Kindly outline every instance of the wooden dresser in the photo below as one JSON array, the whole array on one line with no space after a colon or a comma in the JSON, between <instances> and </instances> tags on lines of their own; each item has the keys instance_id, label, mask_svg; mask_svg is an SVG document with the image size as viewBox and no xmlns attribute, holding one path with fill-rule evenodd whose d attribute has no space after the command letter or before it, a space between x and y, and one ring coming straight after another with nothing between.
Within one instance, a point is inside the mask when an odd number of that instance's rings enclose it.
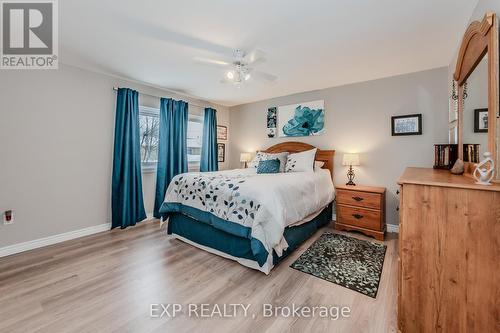
<instances>
[{"instance_id":1,"label":"wooden dresser","mask_svg":"<svg viewBox=\"0 0 500 333\"><path fill-rule=\"evenodd\" d=\"M337 220L334 227L338 230L355 230L380 240L384 240L385 224L385 195L386 189L382 187L375 187L355 185L357 186L336 185L336 208Z\"/></svg>"},{"instance_id":2,"label":"wooden dresser","mask_svg":"<svg viewBox=\"0 0 500 333\"><path fill-rule=\"evenodd\" d=\"M474 180L468 177L452 175L446 170L438 170L423 168L407 168L399 181L401 187L400 198L399 271L398 282L398 327L401 332L499 332L500 326L500 185L484 186L474 184Z\"/></svg>"}]
</instances>

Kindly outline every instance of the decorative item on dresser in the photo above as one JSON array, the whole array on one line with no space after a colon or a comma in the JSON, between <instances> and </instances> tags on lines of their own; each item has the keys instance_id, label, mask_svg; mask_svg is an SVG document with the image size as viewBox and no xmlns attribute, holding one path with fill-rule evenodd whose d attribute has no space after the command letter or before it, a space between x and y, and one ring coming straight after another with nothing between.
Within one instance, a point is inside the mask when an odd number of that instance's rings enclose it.
<instances>
[{"instance_id":1,"label":"decorative item on dresser","mask_svg":"<svg viewBox=\"0 0 500 333\"><path fill-rule=\"evenodd\" d=\"M445 170L437 170L429 168L408 168L399 180L400 188L400 202L398 298L398 327L401 332L498 332L499 322L498 318L500 287L498 280L500 269L498 259L500 255L500 234L499 230L500 212L500 185L486 186L476 185L471 177L454 175Z\"/></svg>"},{"instance_id":2,"label":"decorative item on dresser","mask_svg":"<svg viewBox=\"0 0 500 333\"><path fill-rule=\"evenodd\" d=\"M359 154L344 154L343 156L343 160L342 165L345 166L349 166L349 169L347 174L348 178L348 183L347 181L346 185L354 186L356 185L353 181L355 174L353 170L352 166L358 166L360 165L359 158Z\"/></svg>"},{"instance_id":3,"label":"decorative item on dresser","mask_svg":"<svg viewBox=\"0 0 500 333\"><path fill-rule=\"evenodd\" d=\"M335 225L335 229L348 231L353 230L361 232L378 240L384 240L385 227L385 195L386 189L382 187L339 185L338 185L336 187L337 194L336 199L337 204L336 208L337 218Z\"/></svg>"},{"instance_id":4,"label":"decorative item on dresser","mask_svg":"<svg viewBox=\"0 0 500 333\"><path fill-rule=\"evenodd\" d=\"M484 158L479 164L477 164L473 174L474 179L476 180L476 184L489 186L494 176L494 162L492 158L491 159L492 154L490 152L486 152L483 154Z\"/></svg>"}]
</instances>

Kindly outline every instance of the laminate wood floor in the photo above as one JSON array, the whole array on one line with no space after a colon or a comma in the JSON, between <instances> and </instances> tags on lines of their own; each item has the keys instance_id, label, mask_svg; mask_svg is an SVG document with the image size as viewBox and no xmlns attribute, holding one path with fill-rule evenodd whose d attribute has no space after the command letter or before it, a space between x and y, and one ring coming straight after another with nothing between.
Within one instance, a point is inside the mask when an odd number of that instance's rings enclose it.
<instances>
[{"instance_id":1,"label":"laminate wood floor","mask_svg":"<svg viewBox=\"0 0 500 333\"><path fill-rule=\"evenodd\" d=\"M388 246L377 299L372 298L290 268L291 263L328 228L323 228L275 268L268 276L174 239L168 239L156 219L125 230L113 230L0 259L0 332L251 332L396 332L397 264L397 235L390 233L386 242ZM350 317L345 319L281 317L265 318L261 310L264 303L280 306L348 306L351 310ZM191 318L187 316L188 303L233 304L243 303L250 306L247 318L242 313L236 318ZM184 312L173 318L150 318L151 303L181 303ZM349 234L356 237L367 238L356 234Z\"/></svg>"}]
</instances>

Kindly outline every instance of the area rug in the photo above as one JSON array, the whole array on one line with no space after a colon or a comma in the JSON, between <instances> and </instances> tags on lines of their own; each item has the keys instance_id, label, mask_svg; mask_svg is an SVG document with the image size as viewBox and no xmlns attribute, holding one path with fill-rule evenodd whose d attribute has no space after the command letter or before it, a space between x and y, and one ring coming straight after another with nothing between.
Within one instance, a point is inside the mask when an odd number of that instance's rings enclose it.
<instances>
[{"instance_id":1,"label":"area rug","mask_svg":"<svg viewBox=\"0 0 500 333\"><path fill-rule=\"evenodd\" d=\"M378 243L366 241L329 232L326 232L307 249L290 267L303 272L350 289L371 297L375 298L377 294L385 256L386 246Z\"/></svg>"}]
</instances>

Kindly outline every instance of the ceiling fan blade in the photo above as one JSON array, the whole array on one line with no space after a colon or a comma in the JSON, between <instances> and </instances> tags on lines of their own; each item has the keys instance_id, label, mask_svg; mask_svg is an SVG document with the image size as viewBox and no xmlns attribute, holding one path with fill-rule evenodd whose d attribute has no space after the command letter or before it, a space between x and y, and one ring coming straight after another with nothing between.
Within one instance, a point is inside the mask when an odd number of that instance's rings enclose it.
<instances>
[{"instance_id":1,"label":"ceiling fan blade","mask_svg":"<svg viewBox=\"0 0 500 333\"><path fill-rule=\"evenodd\" d=\"M272 82L276 81L278 77L274 75L267 73L259 71L254 70L251 72L251 76L257 79L265 81Z\"/></svg>"},{"instance_id":2,"label":"ceiling fan blade","mask_svg":"<svg viewBox=\"0 0 500 333\"><path fill-rule=\"evenodd\" d=\"M266 61L265 57L265 53L263 51L256 49L254 49L243 57L243 62L248 65L254 65L260 63L262 63Z\"/></svg>"},{"instance_id":3,"label":"ceiling fan blade","mask_svg":"<svg viewBox=\"0 0 500 333\"><path fill-rule=\"evenodd\" d=\"M193 58L194 61L201 64L211 65L221 67L225 67L232 66L232 64L226 61L213 59L198 57Z\"/></svg>"}]
</instances>

